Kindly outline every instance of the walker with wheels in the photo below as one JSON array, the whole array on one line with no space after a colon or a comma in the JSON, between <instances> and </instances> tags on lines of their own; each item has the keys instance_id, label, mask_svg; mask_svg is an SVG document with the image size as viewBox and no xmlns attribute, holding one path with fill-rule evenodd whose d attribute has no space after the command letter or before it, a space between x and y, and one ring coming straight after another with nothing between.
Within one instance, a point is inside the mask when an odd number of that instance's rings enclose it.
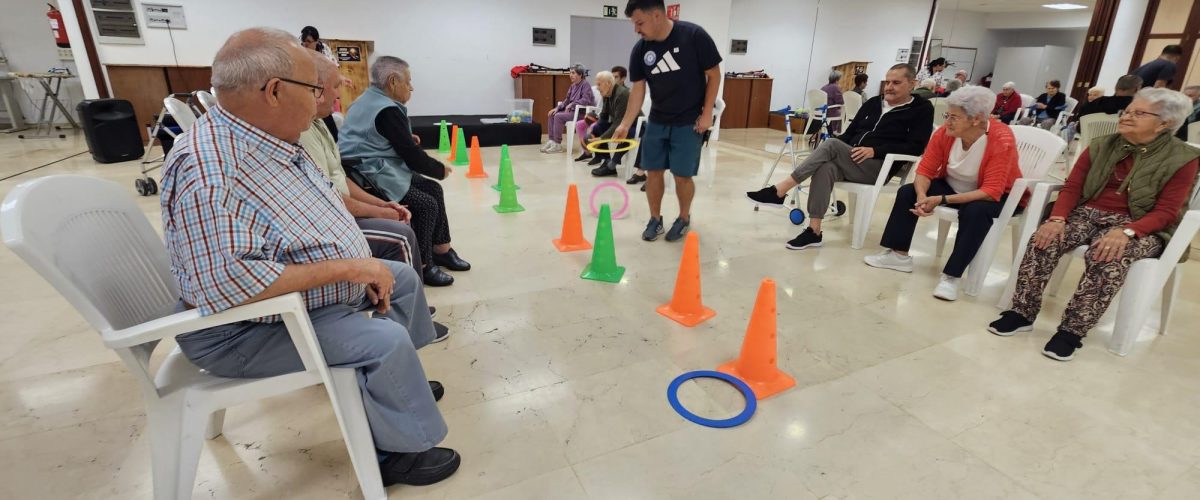
<instances>
[{"instance_id":1,"label":"walker with wheels","mask_svg":"<svg viewBox=\"0 0 1200 500\"><path fill-rule=\"evenodd\" d=\"M808 118L797 111L793 110L789 107L784 117L786 135L783 144L777 157L764 179L762 187L771 185L770 180L783 157L787 155L790 159L793 172L798 166L798 157L810 152L831 136L826 111L828 105L817 108L820 117L820 121L816 131L807 135L806 143L807 149L797 152L795 148L795 140L791 126L791 119L799 117ZM802 225L807 218L803 210L799 208L799 194L804 190L804 186L798 185L793 190L790 200L789 220L795 225ZM847 208L845 203L836 199L831 202L829 210L834 217L846 214ZM756 204L753 210L758 211L760 207Z\"/></svg>"}]
</instances>

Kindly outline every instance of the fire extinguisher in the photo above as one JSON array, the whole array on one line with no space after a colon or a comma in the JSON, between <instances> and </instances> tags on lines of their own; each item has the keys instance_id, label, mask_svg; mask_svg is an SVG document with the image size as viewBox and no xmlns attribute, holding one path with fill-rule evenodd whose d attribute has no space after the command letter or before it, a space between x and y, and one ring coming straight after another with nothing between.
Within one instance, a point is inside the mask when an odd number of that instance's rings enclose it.
<instances>
[{"instance_id":1,"label":"fire extinguisher","mask_svg":"<svg viewBox=\"0 0 1200 500\"><path fill-rule=\"evenodd\" d=\"M61 48L69 48L70 45L61 13L54 5L47 3L50 9L47 15L57 46Z\"/></svg>"}]
</instances>

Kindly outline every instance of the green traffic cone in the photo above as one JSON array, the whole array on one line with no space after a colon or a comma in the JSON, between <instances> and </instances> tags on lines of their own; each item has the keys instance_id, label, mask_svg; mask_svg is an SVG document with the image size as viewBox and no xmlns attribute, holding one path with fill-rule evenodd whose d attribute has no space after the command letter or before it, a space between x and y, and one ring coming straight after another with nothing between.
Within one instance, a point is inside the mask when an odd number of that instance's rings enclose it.
<instances>
[{"instance_id":1,"label":"green traffic cone","mask_svg":"<svg viewBox=\"0 0 1200 500\"><path fill-rule=\"evenodd\" d=\"M457 148L454 160L452 164L458 166L469 165L469 156L467 150L467 145L464 136L463 128L459 126L457 134Z\"/></svg>"},{"instance_id":2,"label":"green traffic cone","mask_svg":"<svg viewBox=\"0 0 1200 500\"><path fill-rule=\"evenodd\" d=\"M501 184L500 179L502 179L506 170L508 173L509 177L512 177L512 166L508 151L508 145L502 145L502 150L500 164L500 178L496 184L491 186L492 190L501 191ZM521 186L514 184L514 188L520 190Z\"/></svg>"},{"instance_id":3,"label":"green traffic cone","mask_svg":"<svg viewBox=\"0 0 1200 500\"><path fill-rule=\"evenodd\" d=\"M603 204L600 211L592 257L591 261L581 274L581 278L612 283L619 283L626 269L617 265L613 235L610 208L608 204Z\"/></svg>"},{"instance_id":4,"label":"green traffic cone","mask_svg":"<svg viewBox=\"0 0 1200 500\"><path fill-rule=\"evenodd\" d=\"M499 175L500 191L500 204L492 206L497 213L508 213L521 212L526 209L519 204L517 198L516 187L513 176L513 172L510 165L506 168L501 168Z\"/></svg>"},{"instance_id":5,"label":"green traffic cone","mask_svg":"<svg viewBox=\"0 0 1200 500\"><path fill-rule=\"evenodd\" d=\"M450 151L450 140L446 121L442 120L440 123L439 142L438 150L439 154L448 154Z\"/></svg>"}]
</instances>

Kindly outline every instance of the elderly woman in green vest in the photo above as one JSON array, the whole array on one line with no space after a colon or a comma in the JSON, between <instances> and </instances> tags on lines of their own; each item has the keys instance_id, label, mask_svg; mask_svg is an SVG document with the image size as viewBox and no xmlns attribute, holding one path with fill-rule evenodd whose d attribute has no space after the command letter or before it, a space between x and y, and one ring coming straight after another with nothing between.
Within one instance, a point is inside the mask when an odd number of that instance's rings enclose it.
<instances>
[{"instance_id":1,"label":"elderly woman in green vest","mask_svg":"<svg viewBox=\"0 0 1200 500\"><path fill-rule=\"evenodd\" d=\"M1020 267L1012 307L989 326L989 332L1006 337L1031 329L1041 307L1043 291L1061 256L1087 244L1086 269L1054 335L1042 351L1045 356L1062 361L1071 360L1088 332L1095 326L1125 281L1133 261L1160 256L1187 207L1187 202L1197 177L1199 150L1174 137L1174 132L1183 124L1192 108L1190 100L1178 91L1147 87L1138 92L1119 120L1118 134L1097 138L1090 144L1071 171L1050 216L1034 234Z\"/></svg>"},{"instance_id":2,"label":"elderly woman in green vest","mask_svg":"<svg viewBox=\"0 0 1200 500\"><path fill-rule=\"evenodd\" d=\"M407 206L412 215L411 224L418 240L422 260L425 264L423 279L428 286L449 286L455 279L441 270L466 271L472 266L459 257L452 247L443 191L439 183L431 179L446 179L453 169L426 155L412 132L406 105L413 93L410 68L406 62L396 57L381 56L370 67L370 87L351 105L339 134L339 150L348 174L352 173L349 166L354 164L352 178L359 176L376 191L379 197Z\"/></svg>"}]
</instances>

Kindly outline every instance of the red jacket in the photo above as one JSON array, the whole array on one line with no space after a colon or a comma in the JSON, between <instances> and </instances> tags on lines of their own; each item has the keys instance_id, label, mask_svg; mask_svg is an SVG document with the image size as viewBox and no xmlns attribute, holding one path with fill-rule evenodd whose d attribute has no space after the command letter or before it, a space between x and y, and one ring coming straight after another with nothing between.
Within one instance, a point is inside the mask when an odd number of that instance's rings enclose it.
<instances>
[{"instance_id":1,"label":"red jacket","mask_svg":"<svg viewBox=\"0 0 1200 500\"><path fill-rule=\"evenodd\" d=\"M996 201L1011 190L1014 183L1022 175L1019 165L1019 155L1015 138L1010 127L995 119L991 119L987 136L987 142L978 178L979 188ZM944 178L947 174L948 158L956 138L948 135L944 126L935 131L927 146L916 173L932 179Z\"/></svg>"},{"instance_id":2,"label":"red jacket","mask_svg":"<svg viewBox=\"0 0 1200 500\"><path fill-rule=\"evenodd\" d=\"M1004 94L997 94L995 105L992 114L1002 116L1014 114L1022 107L1022 96L1014 91L1012 95L1005 100Z\"/></svg>"}]
</instances>

